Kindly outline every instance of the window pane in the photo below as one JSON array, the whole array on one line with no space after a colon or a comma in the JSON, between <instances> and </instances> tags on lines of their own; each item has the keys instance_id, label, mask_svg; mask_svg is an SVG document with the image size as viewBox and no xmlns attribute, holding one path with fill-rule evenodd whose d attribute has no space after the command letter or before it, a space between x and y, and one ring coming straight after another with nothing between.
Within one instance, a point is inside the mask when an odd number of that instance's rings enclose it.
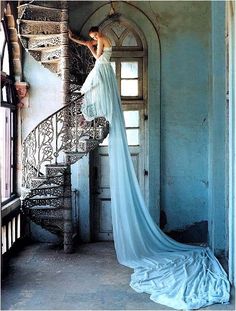
<instances>
[{"instance_id":1,"label":"window pane","mask_svg":"<svg viewBox=\"0 0 236 311\"><path fill-rule=\"evenodd\" d=\"M11 227L11 221L7 223L9 224L7 225L8 227L8 249L12 246L12 242L11 233L12 233L11 230L12 232Z\"/></svg>"},{"instance_id":2,"label":"window pane","mask_svg":"<svg viewBox=\"0 0 236 311\"><path fill-rule=\"evenodd\" d=\"M11 143L10 134L10 109L2 107L0 107L0 142L1 148L0 148L1 170L1 182L2 202L10 197L10 173L11 175L10 162L11 157L10 150Z\"/></svg>"},{"instance_id":3,"label":"window pane","mask_svg":"<svg viewBox=\"0 0 236 311\"><path fill-rule=\"evenodd\" d=\"M134 33L129 32L125 37L123 41L122 46L136 46L138 45L135 37L133 34Z\"/></svg>"},{"instance_id":4,"label":"window pane","mask_svg":"<svg viewBox=\"0 0 236 311\"><path fill-rule=\"evenodd\" d=\"M16 234L16 230L15 232L16 224L16 218L14 217L12 221L12 242L14 243L16 239L15 240Z\"/></svg>"},{"instance_id":5,"label":"window pane","mask_svg":"<svg viewBox=\"0 0 236 311\"><path fill-rule=\"evenodd\" d=\"M138 81L137 79L133 80L127 80L123 79L122 81L121 79L121 96L138 96Z\"/></svg>"},{"instance_id":6,"label":"window pane","mask_svg":"<svg viewBox=\"0 0 236 311\"><path fill-rule=\"evenodd\" d=\"M139 127L139 111L124 111L124 113L125 123L126 127Z\"/></svg>"},{"instance_id":7,"label":"window pane","mask_svg":"<svg viewBox=\"0 0 236 311\"><path fill-rule=\"evenodd\" d=\"M7 249L6 244L6 239L7 241L6 236L6 226L3 226L2 229L2 253L3 255L6 251L6 247Z\"/></svg>"},{"instance_id":8,"label":"window pane","mask_svg":"<svg viewBox=\"0 0 236 311\"><path fill-rule=\"evenodd\" d=\"M21 236L21 215L20 213L17 217L17 238L20 238Z\"/></svg>"},{"instance_id":9,"label":"window pane","mask_svg":"<svg viewBox=\"0 0 236 311\"><path fill-rule=\"evenodd\" d=\"M119 38L120 38L122 34L126 29L126 27L122 24L118 22L114 22L112 25L111 29L112 29L117 36Z\"/></svg>"},{"instance_id":10,"label":"window pane","mask_svg":"<svg viewBox=\"0 0 236 311\"><path fill-rule=\"evenodd\" d=\"M9 58L8 47L6 44L5 49L3 61L3 66L2 71L6 73L8 75L10 74L9 67Z\"/></svg>"},{"instance_id":11,"label":"window pane","mask_svg":"<svg viewBox=\"0 0 236 311\"><path fill-rule=\"evenodd\" d=\"M2 49L5 42L5 34L4 29L2 23L0 23L0 52L2 52ZM2 58L2 55L1 56Z\"/></svg>"},{"instance_id":12,"label":"window pane","mask_svg":"<svg viewBox=\"0 0 236 311\"><path fill-rule=\"evenodd\" d=\"M6 87L5 85L2 89L2 101L8 102L7 101L7 96Z\"/></svg>"},{"instance_id":13,"label":"window pane","mask_svg":"<svg viewBox=\"0 0 236 311\"><path fill-rule=\"evenodd\" d=\"M128 145L139 145L139 129L127 129L126 132L127 133Z\"/></svg>"},{"instance_id":14,"label":"window pane","mask_svg":"<svg viewBox=\"0 0 236 311\"><path fill-rule=\"evenodd\" d=\"M138 78L138 62L121 62L121 78Z\"/></svg>"},{"instance_id":15,"label":"window pane","mask_svg":"<svg viewBox=\"0 0 236 311\"><path fill-rule=\"evenodd\" d=\"M14 129L13 127L14 123L13 125L14 118L14 114L15 113L11 112L11 136L13 139L13 135Z\"/></svg>"},{"instance_id":16,"label":"window pane","mask_svg":"<svg viewBox=\"0 0 236 311\"><path fill-rule=\"evenodd\" d=\"M115 73L116 73L116 63L115 62L111 62L111 65Z\"/></svg>"}]
</instances>

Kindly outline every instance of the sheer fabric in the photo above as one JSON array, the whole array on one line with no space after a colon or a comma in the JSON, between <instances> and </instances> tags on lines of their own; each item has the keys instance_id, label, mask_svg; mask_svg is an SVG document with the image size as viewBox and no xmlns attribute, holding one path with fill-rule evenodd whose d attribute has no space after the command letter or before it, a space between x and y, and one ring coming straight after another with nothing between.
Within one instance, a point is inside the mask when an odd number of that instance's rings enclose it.
<instances>
[{"instance_id":1,"label":"sheer fabric","mask_svg":"<svg viewBox=\"0 0 236 311\"><path fill-rule=\"evenodd\" d=\"M82 106L82 111L87 121L103 115L110 123L109 144L110 178L111 200L113 232L116 252L119 263L134 269L131 279L130 285L135 291L148 293L153 301L177 309L195 309L216 303L228 303L230 286L225 272L209 248L186 245L177 242L165 235L153 221L145 205L135 173L127 142L124 119L115 75L110 63L111 48L105 48L103 54L97 59L94 67L88 76L81 90L84 95L84 102Z\"/></svg>"}]
</instances>

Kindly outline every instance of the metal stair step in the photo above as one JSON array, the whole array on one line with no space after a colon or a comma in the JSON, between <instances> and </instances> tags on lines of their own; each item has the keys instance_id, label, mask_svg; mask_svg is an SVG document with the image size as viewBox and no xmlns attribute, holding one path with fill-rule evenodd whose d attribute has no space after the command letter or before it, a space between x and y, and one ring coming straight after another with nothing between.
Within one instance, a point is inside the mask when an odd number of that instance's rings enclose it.
<instances>
[{"instance_id":1,"label":"metal stair step","mask_svg":"<svg viewBox=\"0 0 236 311\"><path fill-rule=\"evenodd\" d=\"M61 9L65 8L66 4L64 0L58 1L54 1L50 0L52 1L34 1L33 3L38 6L51 8L56 9Z\"/></svg>"},{"instance_id":2,"label":"metal stair step","mask_svg":"<svg viewBox=\"0 0 236 311\"><path fill-rule=\"evenodd\" d=\"M36 188L41 185L43 184L50 185L48 184L52 185L50 184L62 185L64 181L64 176L63 174L59 174L56 176L51 176L45 177L47 176L42 177L32 178L31 182L31 186L32 188Z\"/></svg>"},{"instance_id":3,"label":"metal stair step","mask_svg":"<svg viewBox=\"0 0 236 311\"><path fill-rule=\"evenodd\" d=\"M64 198L62 197L40 197L36 198L26 198L23 203L23 208L28 209L26 208L31 208L32 206L43 205L41 206L48 205L53 206L59 208L63 206Z\"/></svg>"},{"instance_id":4,"label":"metal stair step","mask_svg":"<svg viewBox=\"0 0 236 311\"><path fill-rule=\"evenodd\" d=\"M30 198L27 199L31 200L50 200L59 199L63 199L63 196L49 195L36 195Z\"/></svg>"},{"instance_id":5,"label":"metal stair step","mask_svg":"<svg viewBox=\"0 0 236 311\"><path fill-rule=\"evenodd\" d=\"M36 61L43 63L57 63L60 61L61 55L61 48L57 48L50 51L46 51L34 50L29 51L32 56L33 56Z\"/></svg>"},{"instance_id":6,"label":"metal stair step","mask_svg":"<svg viewBox=\"0 0 236 311\"><path fill-rule=\"evenodd\" d=\"M63 209L57 208L50 206L45 205L47 206L36 206L32 207L27 210L27 216L33 221L51 232L53 228L56 229L57 233L62 233L63 229L64 217L64 213Z\"/></svg>"},{"instance_id":7,"label":"metal stair step","mask_svg":"<svg viewBox=\"0 0 236 311\"><path fill-rule=\"evenodd\" d=\"M43 195L37 194L27 199L33 200L37 199L44 200L52 199L63 198L62 194L61 196L54 195L48 194L50 195L41 194Z\"/></svg>"},{"instance_id":8,"label":"metal stair step","mask_svg":"<svg viewBox=\"0 0 236 311\"><path fill-rule=\"evenodd\" d=\"M36 196L56 196L54 197L62 196L64 191L64 190L63 186L60 186L56 185L58 186L54 186L40 187L31 189L29 195L28 193L27 198L36 198Z\"/></svg>"},{"instance_id":9,"label":"metal stair step","mask_svg":"<svg viewBox=\"0 0 236 311\"><path fill-rule=\"evenodd\" d=\"M85 155L87 154L84 152L77 152L65 151L66 162L70 165L75 163L79 160Z\"/></svg>"},{"instance_id":10,"label":"metal stair step","mask_svg":"<svg viewBox=\"0 0 236 311\"><path fill-rule=\"evenodd\" d=\"M59 49L60 49L60 45L56 45L52 46L48 46L44 47L37 46L39 47L28 47L28 51L40 51L42 56L43 52L45 55L46 51L48 53L56 51Z\"/></svg>"},{"instance_id":11,"label":"metal stair step","mask_svg":"<svg viewBox=\"0 0 236 311\"><path fill-rule=\"evenodd\" d=\"M41 64L45 65L43 64L50 64L48 65L53 64L59 64L60 62L60 58L58 59L54 59L41 61L40 60Z\"/></svg>"},{"instance_id":12,"label":"metal stair step","mask_svg":"<svg viewBox=\"0 0 236 311\"><path fill-rule=\"evenodd\" d=\"M62 17L62 14L61 9L55 8L45 7L37 5L31 4L24 4L18 6L18 17L22 19L28 20L47 21L61 21Z\"/></svg>"},{"instance_id":13,"label":"metal stair step","mask_svg":"<svg viewBox=\"0 0 236 311\"><path fill-rule=\"evenodd\" d=\"M63 168L61 167L67 168L67 165L64 163L58 163L54 164L48 164L44 165L47 167L54 168Z\"/></svg>"},{"instance_id":14,"label":"metal stair step","mask_svg":"<svg viewBox=\"0 0 236 311\"><path fill-rule=\"evenodd\" d=\"M62 186L61 185L53 184L48 185L42 184L44 185L40 185L40 186L36 188L32 188L31 190L40 189L50 189L61 188Z\"/></svg>"},{"instance_id":15,"label":"metal stair step","mask_svg":"<svg viewBox=\"0 0 236 311\"><path fill-rule=\"evenodd\" d=\"M56 74L59 76L60 74L60 70L61 70L60 66L60 62L59 60L55 62L49 62L45 63L47 62L42 63L43 67L47 68L47 69Z\"/></svg>"},{"instance_id":16,"label":"metal stair step","mask_svg":"<svg viewBox=\"0 0 236 311\"><path fill-rule=\"evenodd\" d=\"M55 210L58 208L50 205L37 205L35 206L30 207L30 210L43 210L48 209L46 210L52 209L50 210Z\"/></svg>"},{"instance_id":17,"label":"metal stair step","mask_svg":"<svg viewBox=\"0 0 236 311\"><path fill-rule=\"evenodd\" d=\"M86 152L88 152L96 148L99 144L99 142L97 140L88 138L89 139L84 139L80 140L78 144L79 149L80 153L81 151Z\"/></svg>"},{"instance_id":18,"label":"metal stair step","mask_svg":"<svg viewBox=\"0 0 236 311\"><path fill-rule=\"evenodd\" d=\"M39 50L56 47L60 46L62 43L62 35L60 34L56 34L58 35L48 35L32 37L26 38L28 39L27 44L27 49L30 50Z\"/></svg>"},{"instance_id":19,"label":"metal stair step","mask_svg":"<svg viewBox=\"0 0 236 311\"><path fill-rule=\"evenodd\" d=\"M52 177L56 176L63 175L66 169L67 169L67 165L64 164L66 163L61 164L63 163L60 163L56 164L51 164L45 165L46 171L46 176L51 178Z\"/></svg>"},{"instance_id":20,"label":"metal stair step","mask_svg":"<svg viewBox=\"0 0 236 311\"><path fill-rule=\"evenodd\" d=\"M59 37L57 36L61 36L61 33L43 34L22 34L21 32L20 37L27 38L30 40L37 39L41 40L46 39L51 39L55 37L55 36Z\"/></svg>"},{"instance_id":21,"label":"metal stair step","mask_svg":"<svg viewBox=\"0 0 236 311\"><path fill-rule=\"evenodd\" d=\"M60 34L61 32L62 23L60 22L49 21L43 22L43 21L39 23L40 22L35 21L21 20L16 21L18 22L19 33L22 35L39 35Z\"/></svg>"}]
</instances>

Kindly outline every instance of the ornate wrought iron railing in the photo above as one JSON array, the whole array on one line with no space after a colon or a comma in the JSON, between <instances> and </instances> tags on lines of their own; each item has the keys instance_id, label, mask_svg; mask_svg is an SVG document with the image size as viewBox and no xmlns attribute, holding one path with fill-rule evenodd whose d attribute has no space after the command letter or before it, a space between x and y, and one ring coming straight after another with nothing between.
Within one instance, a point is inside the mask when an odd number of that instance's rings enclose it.
<instances>
[{"instance_id":1,"label":"ornate wrought iron railing","mask_svg":"<svg viewBox=\"0 0 236 311\"><path fill-rule=\"evenodd\" d=\"M71 103L63 107L39 123L29 134L25 139L22 146L22 186L26 188L30 188L30 181L35 177L45 174L45 165L49 164L66 163L65 153L81 153L86 154L97 146L104 138L108 132L108 122L103 118L98 118L92 121L86 121L81 112L82 96L73 94L71 99Z\"/></svg>"}]
</instances>

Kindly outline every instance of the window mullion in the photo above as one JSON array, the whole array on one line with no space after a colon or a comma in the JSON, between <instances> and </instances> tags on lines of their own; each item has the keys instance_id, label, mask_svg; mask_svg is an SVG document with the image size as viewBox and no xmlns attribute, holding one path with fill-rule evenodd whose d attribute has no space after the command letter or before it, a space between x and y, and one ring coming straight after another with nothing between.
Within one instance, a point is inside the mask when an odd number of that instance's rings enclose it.
<instances>
[{"instance_id":1,"label":"window mullion","mask_svg":"<svg viewBox=\"0 0 236 311\"><path fill-rule=\"evenodd\" d=\"M118 86L119 94L121 94L121 61L119 60L116 61L117 67L117 78Z\"/></svg>"}]
</instances>

